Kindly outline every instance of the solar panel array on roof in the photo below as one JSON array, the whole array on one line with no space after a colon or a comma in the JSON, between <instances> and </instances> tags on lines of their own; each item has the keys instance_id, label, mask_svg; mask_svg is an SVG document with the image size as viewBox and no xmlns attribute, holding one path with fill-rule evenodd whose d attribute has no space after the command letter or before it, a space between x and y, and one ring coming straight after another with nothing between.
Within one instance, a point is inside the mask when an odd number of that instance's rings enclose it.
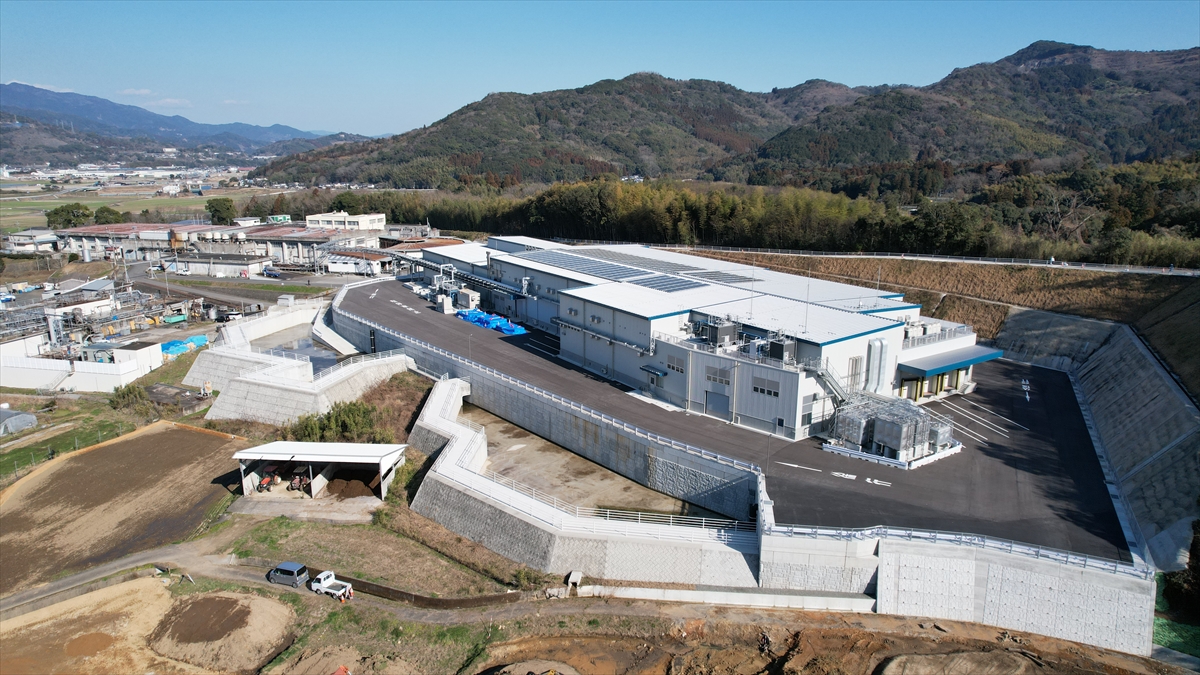
<instances>
[{"instance_id":1,"label":"solar panel array on roof","mask_svg":"<svg viewBox=\"0 0 1200 675\"><path fill-rule=\"evenodd\" d=\"M661 260L605 249L576 249L571 252L576 255L584 256L637 266L649 270L668 273L678 273L699 270L703 268Z\"/></svg>"},{"instance_id":2,"label":"solar panel array on roof","mask_svg":"<svg viewBox=\"0 0 1200 675\"><path fill-rule=\"evenodd\" d=\"M754 278L721 271L706 271L702 272L689 272L688 276L696 277L715 282L720 283L738 284L739 283L750 283L756 281Z\"/></svg>"},{"instance_id":3,"label":"solar panel array on roof","mask_svg":"<svg viewBox=\"0 0 1200 675\"><path fill-rule=\"evenodd\" d=\"M697 288L705 287L707 284L692 280L676 277L661 275L655 276L634 280L629 283L631 283L655 290L670 293Z\"/></svg>"},{"instance_id":4,"label":"solar panel array on roof","mask_svg":"<svg viewBox=\"0 0 1200 675\"><path fill-rule=\"evenodd\" d=\"M646 271L602 261L571 255L555 250L543 250L533 252L514 254L514 257L526 259L563 268L569 270L611 280L623 280L649 275Z\"/></svg>"}]
</instances>

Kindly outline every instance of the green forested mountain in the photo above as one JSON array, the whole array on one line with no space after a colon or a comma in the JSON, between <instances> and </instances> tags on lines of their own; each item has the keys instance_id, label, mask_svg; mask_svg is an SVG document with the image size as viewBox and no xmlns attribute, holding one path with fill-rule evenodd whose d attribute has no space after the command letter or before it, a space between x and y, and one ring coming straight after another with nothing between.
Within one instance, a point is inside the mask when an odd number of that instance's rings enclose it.
<instances>
[{"instance_id":1,"label":"green forested mountain","mask_svg":"<svg viewBox=\"0 0 1200 675\"><path fill-rule=\"evenodd\" d=\"M867 165L948 163L958 165L1085 155L1102 162L1122 162L1179 155L1200 149L1200 49L1166 52L1114 52L1052 42L1038 42L1002 60L958 69L932 86L854 88L819 80L767 93L745 92L726 84L700 80L673 80L645 72L580 88L534 94L495 93L424 128L386 139L340 145L277 160L257 173L272 179L310 183L363 182L403 187L507 186L521 183L572 180L605 173L712 179L757 184L810 185L828 171L843 172Z\"/></svg>"},{"instance_id":2,"label":"green forested mountain","mask_svg":"<svg viewBox=\"0 0 1200 675\"><path fill-rule=\"evenodd\" d=\"M504 186L520 183L578 179L590 175L609 173L691 177L700 173L703 166L753 150L764 141L827 106L848 103L866 92L819 80L765 94L746 92L720 82L668 79L655 74L639 73L618 81L606 80L582 88L529 95L499 92L467 106L428 127L390 138L346 145L278 160L259 173L274 180L310 182L362 182L404 187L448 187L481 183Z\"/></svg>"}]
</instances>

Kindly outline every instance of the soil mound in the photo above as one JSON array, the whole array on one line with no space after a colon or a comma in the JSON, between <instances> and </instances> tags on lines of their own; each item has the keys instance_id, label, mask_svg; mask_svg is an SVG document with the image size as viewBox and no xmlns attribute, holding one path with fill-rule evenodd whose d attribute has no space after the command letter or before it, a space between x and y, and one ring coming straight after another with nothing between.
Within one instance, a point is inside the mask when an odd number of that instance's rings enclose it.
<instances>
[{"instance_id":1,"label":"soil mound","mask_svg":"<svg viewBox=\"0 0 1200 675\"><path fill-rule=\"evenodd\" d=\"M226 593L214 593L183 598L177 601L151 634L148 641L153 650L164 656L214 671L247 673L256 671L266 664L290 641L289 628L294 618L292 610L282 603L267 598Z\"/></svg>"},{"instance_id":2,"label":"soil mound","mask_svg":"<svg viewBox=\"0 0 1200 675\"><path fill-rule=\"evenodd\" d=\"M168 616L160 626L165 636L179 643L188 644L203 642L215 642L223 639L236 630L245 626L251 610L236 598L223 596L208 596L194 599L181 608L178 612Z\"/></svg>"},{"instance_id":3,"label":"soil mound","mask_svg":"<svg viewBox=\"0 0 1200 675\"><path fill-rule=\"evenodd\" d=\"M358 497L368 497L376 495L371 485L377 480L377 474L367 471L360 471L344 470L336 473L333 478L328 484L326 489L329 496L342 500Z\"/></svg>"},{"instance_id":4,"label":"soil mound","mask_svg":"<svg viewBox=\"0 0 1200 675\"><path fill-rule=\"evenodd\" d=\"M67 657L91 657L110 647L116 639L108 634L95 632L81 635L73 639L65 645L64 650Z\"/></svg>"}]
</instances>

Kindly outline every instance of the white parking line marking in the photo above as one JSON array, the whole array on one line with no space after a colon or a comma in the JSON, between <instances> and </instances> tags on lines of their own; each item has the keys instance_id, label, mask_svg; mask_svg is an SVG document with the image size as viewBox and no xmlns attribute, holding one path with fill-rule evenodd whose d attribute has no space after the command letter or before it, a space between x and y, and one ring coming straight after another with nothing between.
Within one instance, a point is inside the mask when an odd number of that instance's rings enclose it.
<instances>
[{"instance_id":1,"label":"white parking line marking","mask_svg":"<svg viewBox=\"0 0 1200 675\"><path fill-rule=\"evenodd\" d=\"M857 476L856 475L841 473L843 472L832 472L831 475L841 478L851 480L856 480Z\"/></svg>"},{"instance_id":2,"label":"white parking line marking","mask_svg":"<svg viewBox=\"0 0 1200 675\"><path fill-rule=\"evenodd\" d=\"M957 423L951 422L954 428L962 432L968 436L976 440L987 443L987 438L977 433L963 427Z\"/></svg>"},{"instance_id":3,"label":"white parking line marking","mask_svg":"<svg viewBox=\"0 0 1200 675\"><path fill-rule=\"evenodd\" d=\"M794 468L802 469L815 472L822 472L822 470L804 466L780 461L776 461L776 463L782 465Z\"/></svg>"},{"instance_id":4,"label":"white parking line marking","mask_svg":"<svg viewBox=\"0 0 1200 675\"><path fill-rule=\"evenodd\" d=\"M989 422L965 409L947 401L943 400L942 403L947 406L976 421L987 428L992 430L1008 439L1009 436L1002 427Z\"/></svg>"},{"instance_id":5,"label":"white parking line marking","mask_svg":"<svg viewBox=\"0 0 1200 675\"><path fill-rule=\"evenodd\" d=\"M985 407L974 402L966 398L962 398L963 401L999 418L1009 422L1027 431L1030 429L1008 418L998 414Z\"/></svg>"}]
</instances>

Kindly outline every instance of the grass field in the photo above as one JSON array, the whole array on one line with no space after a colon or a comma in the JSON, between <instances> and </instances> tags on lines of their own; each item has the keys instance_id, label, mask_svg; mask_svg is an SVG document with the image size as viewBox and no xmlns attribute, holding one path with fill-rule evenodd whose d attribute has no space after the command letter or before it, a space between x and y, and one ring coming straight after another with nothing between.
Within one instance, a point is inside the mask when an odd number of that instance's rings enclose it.
<instances>
[{"instance_id":1,"label":"grass field","mask_svg":"<svg viewBox=\"0 0 1200 675\"><path fill-rule=\"evenodd\" d=\"M241 283L225 283L177 278L172 275L171 282L182 286L195 287L209 287L235 289L258 290L264 291L307 295L324 293L328 291L328 287L320 287L293 285L288 285Z\"/></svg>"},{"instance_id":2,"label":"grass field","mask_svg":"<svg viewBox=\"0 0 1200 675\"><path fill-rule=\"evenodd\" d=\"M122 212L139 213L143 210L153 211L157 209L170 212L193 211L203 215L205 204L210 198L229 197L239 204L250 199L253 195L279 191L262 188L248 188L229 190L215 190L202 196L172 197L128 194L135 192L150 192L158 189L153 186L141 186L136 188L131 186L124 195L120 192L107 193L84 192L36 193L27 199L7 199L0 202L0 231L9 232L46 226L45 212L64 204L81 203L93 211L100 206L108 206Z\"/></svg>"}]
</instances>

